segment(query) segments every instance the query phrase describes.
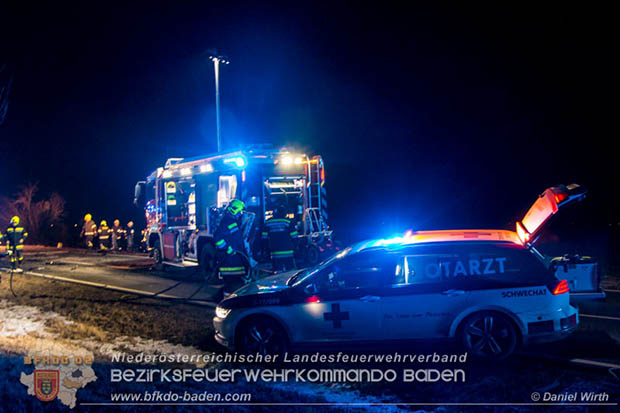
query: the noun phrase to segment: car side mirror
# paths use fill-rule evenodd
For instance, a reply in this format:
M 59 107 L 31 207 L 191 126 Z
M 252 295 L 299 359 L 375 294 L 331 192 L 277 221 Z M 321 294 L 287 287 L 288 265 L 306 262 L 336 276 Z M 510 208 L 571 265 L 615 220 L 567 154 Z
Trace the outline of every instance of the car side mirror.
M 313 295 L 317 293 L 319 291 L 314 283 L 312 283 L 307 285 L 306 286 L 304 289 L 304 293 L 307 295 Z

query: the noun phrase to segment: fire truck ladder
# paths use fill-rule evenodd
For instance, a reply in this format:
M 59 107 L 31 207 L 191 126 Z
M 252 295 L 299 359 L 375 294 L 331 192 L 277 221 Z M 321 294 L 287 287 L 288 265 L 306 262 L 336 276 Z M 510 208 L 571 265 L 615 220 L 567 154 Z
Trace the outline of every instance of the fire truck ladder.
M 308 173 L 306 213 L 306 219 L 310 221 L 306 224 L 307 232 L 320 232 L 327 231 L 327 205 L 324 175 L 324 165 L 321 156 L 314 156 L 309 162 Z

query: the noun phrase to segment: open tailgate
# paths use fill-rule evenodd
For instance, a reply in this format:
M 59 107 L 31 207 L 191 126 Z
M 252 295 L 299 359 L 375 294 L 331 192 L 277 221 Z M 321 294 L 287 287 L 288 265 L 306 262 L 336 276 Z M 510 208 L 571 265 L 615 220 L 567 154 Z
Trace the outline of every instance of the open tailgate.
M 586 189 L 576 184 L 569 185 L 560 185 L 548 188 L 541 194 L 530 208 L 521 221 L 517 222 L 517 233 L 522 242 L 527 245 L 532 245 L 536 240 L 542 229 L 557 212 L 562 208 L 568 205 L 579 201 L 585 198 L 587 191 Z
M 584 199 L 588 190 L 576 184 L 570 185 L 559 185 L 547 189 L 541 194 L 530 208 L 521 221 L 517 222 L 516 226 L 517 233 L 523 244 L 529 247 L 533 245 L 540 235 L 542 229 L 560 209 Z M 605 294 L 600 288 L 600 277 L 597 263 L 589 257 L 575 256 L 553 257 L 549 264 L 558 279 L 566 279 L 569 285 L 572 303 L 587 300 L 601 299 L 605 298 Z

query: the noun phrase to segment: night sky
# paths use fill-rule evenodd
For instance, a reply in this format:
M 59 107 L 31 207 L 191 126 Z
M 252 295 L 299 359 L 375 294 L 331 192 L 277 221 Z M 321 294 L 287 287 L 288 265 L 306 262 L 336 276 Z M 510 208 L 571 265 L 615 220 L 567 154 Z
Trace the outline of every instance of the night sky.
M 345 242 L 415 229 L 479 227 L 513 228 L 513 223 L 543 189 L 554 184 L 577 182 L 590 187 L 590 195 L 579 221 L 599 232 L 620 221 L 620 211 L 610 198 L 616 192 L 617 156 L 610 146 L 617 138 L 609 102 L 612 67 L 612 15 L 609 10 L 568 6 L 546 9 L 538 7 L 487 8 L 399 9 L 377 2 L 377 8 L 360 8 L 358 3 L 310 2 L 296 6 L 218 2 L 218 7 L 202 2 L 162 7 L 147 2 L 140 6 L 67 7 L 56 4 L 1 14 L 0 64 L 5 61 L 15 76 L 7 120 L 0 128 L 0 195 L 10 195 L 26 182 L 39 182 L 43 193 L 58 191 L 68 202 L 67 222 L 78 222 L 85 212 L 92 212 L 96 219 L 138 219 L 142 226 L 141 212 L 132 206 L 133 185 L 170 157 L 204 155 L 215 150 L 214 93 L 213 67 L 205 50 L 215 47 L 233 62 L 221 70 L 224 145 L 230 149 L 246 143 L 286 144 L 313 154 L 322 154 L 326 162 L 331 224 Z

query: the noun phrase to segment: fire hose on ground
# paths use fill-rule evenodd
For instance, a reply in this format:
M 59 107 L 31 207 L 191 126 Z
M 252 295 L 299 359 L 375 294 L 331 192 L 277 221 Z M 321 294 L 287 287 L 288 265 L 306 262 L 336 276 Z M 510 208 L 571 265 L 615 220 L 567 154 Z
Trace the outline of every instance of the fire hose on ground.
M 155 298 L 170 301 L 174 301 L 183 302 L 188 304 L 215 307 L 215 303 L 204 300 L 197 300 L 193 298 L 206 286 L 209 284 L 207 280 L 203 281 L 188 297 L 177 297 L 164 294 L 184 283 L 180 281 L 156 292 L 148 292 L 109 284 L 77 279 L 55 275 L 45 274 L 29 270 L 21 273 L 25 275 L 31 275 L 46 279 L 70 283 L 132 294 L 136 296 L 133 300 L 141 298 Z M 252 260 L 244 253 L 237 251 L 236 253 L 240 255 L 247 264 L 248 272 L 245 282 L 248 283 L 257 280 L 262 276 L 271 275 L 270 271 L 252 266 Z M 13 286 L 13 278 L 16 271 L 9 270 L 9 287 L 11 292 L 14 297 L 18 297 Z

